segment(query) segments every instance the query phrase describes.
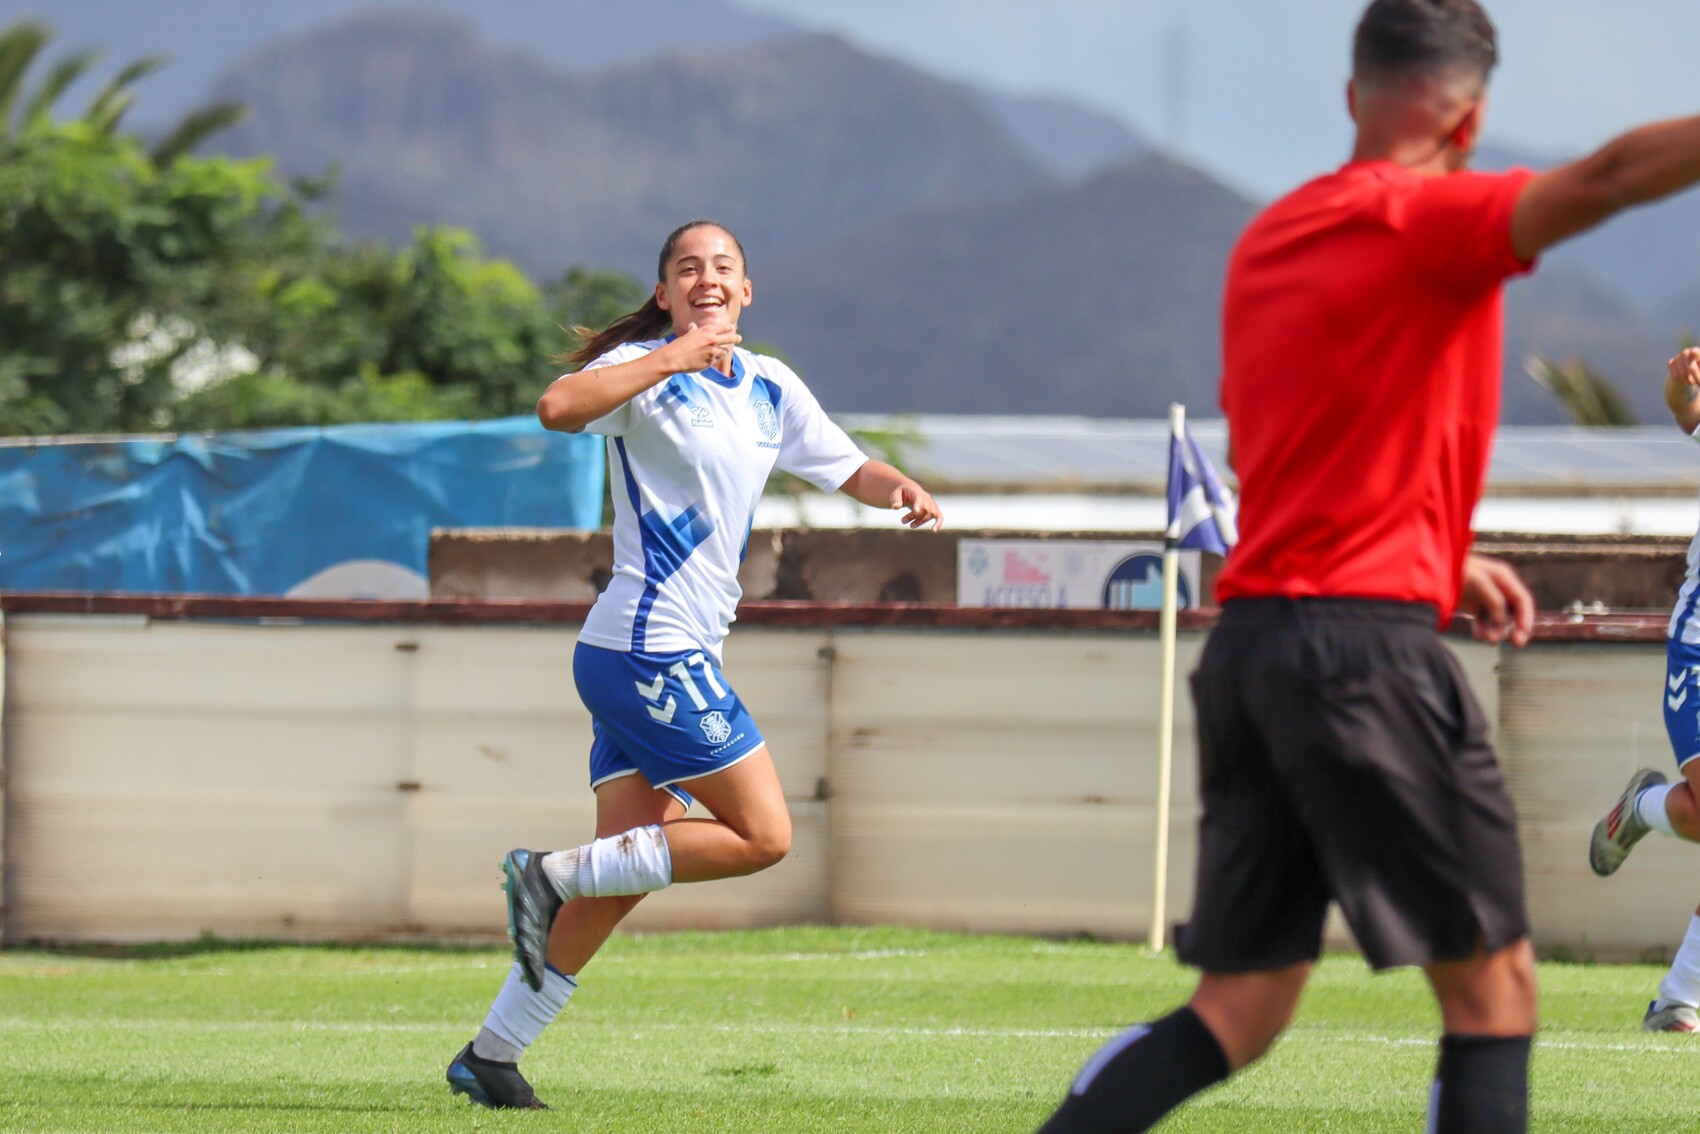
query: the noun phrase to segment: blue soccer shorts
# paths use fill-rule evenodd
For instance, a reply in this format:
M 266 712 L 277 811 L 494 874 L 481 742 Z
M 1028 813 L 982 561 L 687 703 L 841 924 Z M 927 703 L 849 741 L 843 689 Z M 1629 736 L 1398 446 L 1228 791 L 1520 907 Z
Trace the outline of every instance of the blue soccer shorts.
M 580 698 L 593 717 L 594 738 L 590 755 L 591 788 L 624 775 L 641 774 L 652 787 L 667 790 L 688 806 L 692 797 L 677 784 L 726 769 L 757 751 L 765 742 L 753 719 L 712 658 L 700 651 L 661 654 L 610 650 L 580 642 L 574 653 L 574 678 Z
M 1689 761 L 1700 755 L 1700 646 L 1690 645 L 1673 638 L 1667 643 L 1667 670 L 1664 694 L 1664 714 L 1667 731 L 1679 769 Z

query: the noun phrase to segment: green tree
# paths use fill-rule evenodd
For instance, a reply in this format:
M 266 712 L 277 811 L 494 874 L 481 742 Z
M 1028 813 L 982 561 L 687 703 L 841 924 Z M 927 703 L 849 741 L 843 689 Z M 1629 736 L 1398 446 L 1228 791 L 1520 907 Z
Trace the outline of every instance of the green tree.
M 643 304 L 651 292 L 634 278 L 621 272 L 575 267 L 544 289 L 545 299 L 549 306 L 553 323 L 562 337 L 562 353 L 578 346 L 570 337 L 574 327 L 586 327 L 599 330 Z
M 169 145 L 152 151 L 119 127 L 133 100 L 133 85 L 161 64 L 155 57 L 126 66 L 98 92 L 81 117 L 60 123 L 52 114 L 63 93 L 97 61 L 97 52 L 78 53 L 51 65 L 32 89 L 27 80 L 52 35 L 41 25 L 26 20 L 0 32 L 0 342 L 0 423 L 8 433 L 143 429 L 174 395 L 168 380 L 175 354 L 194 345 L 194 338 L 172 350 L 164 329 L 185 325 L 187 315 L 215 299 L 219 277 L 247 245 L 252 218 L 275 189 L 262 162 L 190 159 L 183 151 L 239 113 L 226 104 L 192 115 L 167 135 Z
M 34 128 L 0 145 L 0 342 L 0 419 L 9 433 L 145 430 L 158 409 L 174 399 L 170 365 L 197 340 L 187 337 L 173 349 L 123 352 L 140 337 L 157 339 L 159 327 L 194 321 L 195 313 L 219 302 L 219 284 L 252 246 L 251 223 L 264 197 L 275 189 L 262 162 L 181 158 L 164 167 L 153 165 L 134 137 L 103 134 L 84 122 Z
M 622 274 L 575 269 L 540 291 L 509 261 L 484 259 L 476 239 L 453 228 L 422 228 L 408 247 L 396 251 L 375 245 L 345 247 L 307 221 L 286 238 L 274 233 L 272 252 L 251 280 L 238 287 L 213 326 L 220 337 L 243 343 L 261 362 L 253 371 L 189 395 L 170 413 L 173 427 L 197 429 L 361 421 L 478 418 L 528 413 L 554 373 L 551 358 L 570 345 L 569 326 L 604 324 L 641 302 L 641 287 Z
M 53 109 L 67 89 L 86 75 L 101 58 L 100 51 L 82 51 L 52 64 L 33 92 L 26 92 L 25 79 L 52 38 L 52 32 L 40 23 L 24 19 L 0 31 L 0 129 L 9 141 L 53 126 Z M 100 135 L 115 135 L 135 98 L 134 84 L 166 64 L 165 56 L 153 55 L 132 62 L 116 73 L 97 93 L 78 120 Z M 155 165 L 167 165 L 215 133 L 244 119 L 247 108 L 235 102 L 217 102 L 189 113 L 164 135 L 148 154 Z
M 0 336 L 0 430 L 6 433 L 117 432 L 493 416 L 529 412 L 576 325 L 599 326 L 641 301 L 644 288 L 620 274 L 577 269 L 541 290 L 509 262 L 486 258 L 472 235 L 450 228 L 421 228 L 404 248 L 346 244 L 315 206 L 331 182 L 284 184 L 266 161 L 194 156 L 194 145 L 240 113 L 219 105 L 190 116 L 153 147 L 119 129 L 136 81 L 159 65 L 151 58 L 121 70 L 78 120 L 54 121 L 51 107 L 94 60 L 87 52 L 59 62 L 31 89 L 24 80 L 49 38 L 39 25 L 25 23 L 0 33 Z

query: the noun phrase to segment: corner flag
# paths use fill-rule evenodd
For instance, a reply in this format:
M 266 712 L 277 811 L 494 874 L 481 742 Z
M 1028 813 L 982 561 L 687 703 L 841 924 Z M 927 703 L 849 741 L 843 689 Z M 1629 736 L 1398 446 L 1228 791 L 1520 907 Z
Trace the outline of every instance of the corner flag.
M 1168 514 L 1164 556 L 1164 596 L 1160 619 L 1161 666 L 1158 738 L 1158 787 L 1156 800 L 1153 899 L 1149 943 L 1151 950 L 1158 953 L 1165 947 L 1169 828 L 1173 741 L 1173 708 L 1175 684 L 1179 558 L 1181 549 L 1207 550 L 1225 556 L 1238 539 L 1234 499 L 1190 433 L 1185 420 L 1185 407 L 1175 404 L 1170 407 L 1171 440 L 1167 494 Z
M 1236 506 L 1233 494 L 1223 483 L 1209 460 L 1192 436 L 1179 406 L 1171 409 L 1171 438 L 1167 494 L 1168 510 L 1167 545 L 1177 549 L 1201 549 L 1225 556 L 1237 542 Z

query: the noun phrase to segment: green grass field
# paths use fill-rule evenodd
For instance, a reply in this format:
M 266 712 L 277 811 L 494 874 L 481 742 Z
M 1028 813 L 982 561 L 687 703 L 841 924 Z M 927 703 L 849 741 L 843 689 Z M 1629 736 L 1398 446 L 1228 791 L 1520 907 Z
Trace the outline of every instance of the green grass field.
M 132 951 L 116 958 L 17 949 L 0 955 L 0 1131 L 400 1131 L 751 1132 L 1030 1132 L 1050 1110 L 1084 1057 L 1124 1023 L 1164 1013 L 1190 989 L 1188 971 L 1131 946 L 877 929 L 793 929 L 756 932 L 615 938 L 590 969 L 570 1009 L 530 1053 L 524 1066 L 551 1113 L 491 1113 L 451 1097 L 442 1076 L 447 1061 L 474 1032 L 509 963 L 503 950 L 190 946 Z M 1331 957 L 1319 970 L 1297 1023 L 1267 1060 L 1170 1118 L 1165 1132 L 1419 1131 L 1433 1062 L 1434 1010 L 1416 973 L 1371 977 L 1355 957 Z M 1533 1065 L 1536 1131 L 1692 1131 L 1697 1123 L 1688 1088 L 1700 1038 L 1643 1035 L 1634 1027 L 1660 969 L 1547 964 L 1542 970 L 1544 1025 Z

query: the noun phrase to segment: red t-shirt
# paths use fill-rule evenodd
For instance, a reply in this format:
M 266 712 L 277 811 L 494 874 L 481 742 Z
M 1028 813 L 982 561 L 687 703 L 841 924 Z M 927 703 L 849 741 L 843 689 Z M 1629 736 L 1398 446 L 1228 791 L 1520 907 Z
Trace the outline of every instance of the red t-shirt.
M 1224 302 L 1222 403 L 1229 425 L 1233 465 L 1240 481 L 1239 541 L 1216 582 L 1218 598 L 1282 595 L 1379 598 L 1435 604 L 1445 624 L 1456 607 L 1473 511 L 1482 491 L 1500 400 L 1503 280 L 1533 266 L 1517 260 L 1510 243 L 1510 213 L 1532 173 L 1423 175 L 1389 162 L 1359 162 L 1311 182 L 1265 209 L 1243 234 L 1230 261 Z

